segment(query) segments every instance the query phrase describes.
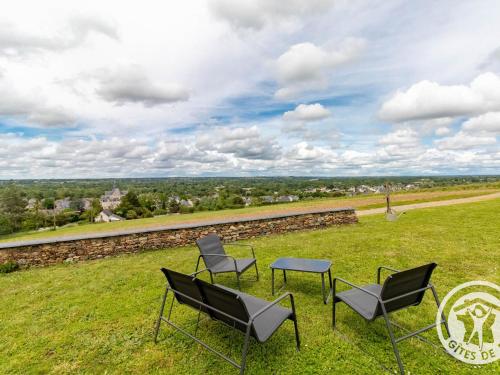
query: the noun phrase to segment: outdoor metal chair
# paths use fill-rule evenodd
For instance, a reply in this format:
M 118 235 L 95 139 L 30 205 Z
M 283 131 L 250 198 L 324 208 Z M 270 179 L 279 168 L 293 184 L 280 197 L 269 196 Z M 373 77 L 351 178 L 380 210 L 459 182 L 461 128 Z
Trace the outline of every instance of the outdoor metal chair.
M 246 359 L 251 336 L 261 343 L 266 342 L 286 320 L 291 320 L 294 324 L 297 351 L 301 348 L 293 295 L 289 293 L 284 294 L 272 302 L 266 301 L 230 288 L 215 284 L 209 284 L 195 277 L 205 269 L 190 276 L 167 269 L 161 268 L 168 281 L 162 302 L 159 317 L 156 324 L 154 335 L 155 343 L 157 339 L 162 320 L 200 344 L 207 349 L 240 370 L 240 374 L 244 373 L 246 366 Z M 196 337 L 197 332 L 202 312 L 235 330 L 239 330 L 245 334 L 241 360 L 237 362 Z M 172 309 L 175 301 L 182 305 L 188 306 L 198 311 L 198 315 L 195 332 L 192 334 L 180 327 L 171 320 Z M 173 292 L 172 300 L 167 317 L 163 315 L 169 290 Z M 292 308 L 285 308 L 277 304 L 289 297 Z
M 389 320 L 389 313 L 420 304 L 427 289 L 431 289 L 438 309 L 440 304 L 437 294 L 433 285 L 429 283 L 433 271 L 438 264 L 434 263 L 425 265 L 404 271 L 400 271 L 384 266 L 379 267 L 377 273 L 377 284 L 364 285 L 360 287 L 341 278 L 335 278 L 333 282 L 333 294 L 332 325 L 335 330 L 336 308 L 336 303 L 343 302 L 367 320 L 372 321 L 381 316 L 384 318 L 394 352 L 401 374 L 404 374 L 404 369 L 397 346 L 397 343 L 414 336 L 418 336 L 422 333 L 435 327 L 436 323 L 432 324 L 400 337 L 395 337 L 392 326 L 403 328 Z M 339 293 L 336 292 L 336 281 L 349 285 L 353 288 Z M 383 285 L 380 284 L 381 269 L 395 272 L 387 277 Z M 442 314 L 440 324 L 444 324 L 449 335 L 448 326 L 444 314 Z
M 252 254 L 252 258 L 246 258 L 238 259 L 226 254 L 224 247 L 218 235 L 213 233 L 195 241 L 200 251 L 196 267 L 196 272 L 198 270 L 201 258 L 204 261 L 206 268 L 210 273 L 211 282 L 214 284 L 213 275 L 220 273 L 235 272 L 239 289 L 241 289 L 240 280 L 240 275 L 254 265 L 255 267 L 258 282 L 259 276 L 254 250 L 251 245 L 234 243 L 226 243 L 225 246 L 240 246 L 249 247 Z

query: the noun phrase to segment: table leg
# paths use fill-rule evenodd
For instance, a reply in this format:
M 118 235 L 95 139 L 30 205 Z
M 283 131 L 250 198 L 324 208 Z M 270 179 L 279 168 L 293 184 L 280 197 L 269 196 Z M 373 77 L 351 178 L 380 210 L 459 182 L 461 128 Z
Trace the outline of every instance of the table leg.
M 327 303 L 325 295 L 325 284 L 324 273 L 321 273 L 322 285 L 322 291 L 323 301 L 325 305 Z
M 327 304 L 330 297 L 333 293 L 333 286 L 331 273 L 331 269 L 328 270 L 329 284 L 329 289 L 328 294 L 326 298 L 326 300 L 324 300 L 324 303 Z
M 271 268 L 272 272 L 272 294 L 274 297 L 274 268 Z
M 286 285 L 287 280 L 286 275 L 286 270 L 283 270 L 284 285 L 285 287 Z

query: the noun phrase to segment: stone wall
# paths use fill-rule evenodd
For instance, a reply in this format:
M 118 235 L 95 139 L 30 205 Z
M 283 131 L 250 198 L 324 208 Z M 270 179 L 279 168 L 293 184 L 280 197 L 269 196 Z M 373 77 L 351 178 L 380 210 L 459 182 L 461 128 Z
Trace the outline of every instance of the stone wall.
M 22 267 L 41 266 L 65 262 L 74 262 L 83 260 L 103 258 L 119 254 L 135 253 L 147 250 L 193 245 L 195 240 L 209 233 L 215 232 L 226 241 L 232 241 L 253 238 L 266 235 L 305 230 L 325 228 L 329 226 L 358 223 L 357 217 L 353 208 L 302 212 L 284 215 L 264 216 L 230 221 L 204 222 L 194 224 L 171 226 L 154 229 L 103 234 L 96 234 L 71 238 L 61 238 L 53 240 L 23 242 L 0 244 L 0 264 L 10 261 L 15 261 Z

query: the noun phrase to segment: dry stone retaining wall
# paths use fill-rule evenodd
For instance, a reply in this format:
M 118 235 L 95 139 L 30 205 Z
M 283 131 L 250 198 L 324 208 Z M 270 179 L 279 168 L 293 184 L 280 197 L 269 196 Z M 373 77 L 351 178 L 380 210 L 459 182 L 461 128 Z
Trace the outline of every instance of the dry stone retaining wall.
M 180 225 L 139 231 L 119 232 L 107 234 L 97 234 L 79 237 L 40 241 L 29 241 L 13 243 L 0 244 L 0 265 L 9 261 L 16 261 L 21 267 L 42 266 L 65 262 L 72 262 L 91 259 L 97 259 L 120 254 L 135 253 L 147 250 L 193 245 L 195 240 L 209 233 L 215 232 L 226 241 L 231 241 L 254 238 L 260 236 L 312 229 L 319 229 L 335 225 L 352 224 L 358 221 L 354 208 L 341 209 L 306 212 L 229 221 L 209 222 L 204 222 L 196 224 Z

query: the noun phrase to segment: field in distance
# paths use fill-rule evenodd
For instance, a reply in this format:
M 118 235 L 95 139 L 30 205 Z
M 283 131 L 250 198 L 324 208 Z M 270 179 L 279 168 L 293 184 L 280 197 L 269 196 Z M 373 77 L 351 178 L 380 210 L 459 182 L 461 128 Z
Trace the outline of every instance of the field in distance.
M 19 241 L 82 235 L 93 233 L 100 233 L 140 229 L 153 228 L 167 225 L 191 223 L 208 220 L 222 220 L 239 219 L 261 215 L 291 213 L 295 211 L 347 207 L 353 207 L 357 210 L 365 210 L 385 206 L 385 196 L 382 194 L 351 197 L 327 198 L 322 199 L 306 200 L 297 202 L 228 210 L 196 212 L 191 214 L 185 214 L 163 215 L 149 218 L 106 223 L 84 224 L 70 226 L 42 232 L 23 232 L 0 237 L 0 242 Z M 424 191 L 392 194 L 391 199 L 394 206 L 426 202 L 438 201 L 479 196 L 499 192 L 499 188 L 481 188 L 475 189 L 456 187 L 446 188 L 440 191 Z

